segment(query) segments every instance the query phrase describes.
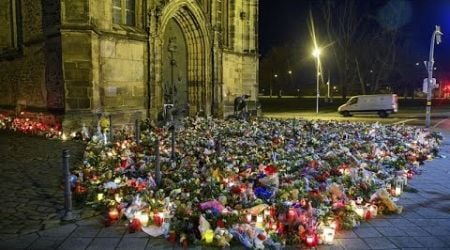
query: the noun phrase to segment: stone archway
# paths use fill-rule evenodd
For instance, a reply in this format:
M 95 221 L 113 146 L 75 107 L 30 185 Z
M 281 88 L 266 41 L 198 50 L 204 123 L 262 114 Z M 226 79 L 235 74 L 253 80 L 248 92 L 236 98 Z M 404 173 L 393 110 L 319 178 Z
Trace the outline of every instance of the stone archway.
M 186 80 L 180 84 L 186 84 L 187 96 L 186 100 L 189 106 L 189 114 L 192 115 L 201 110 L 208 114 L 210 113 L 212 100 L 211 73 L 211 62 L 210 31 L 205 17 L 201 9 L 193 1 L 185 0 L 173 0 L 163 7 L 161 12 L 152 14 L 151 23 L 155 24 L 150 27 L 151 31 L 150 44 L 150 67 L 151 115 L 154 117 L 162 108 L 164 100 L 165 83 L 164 74 L 164 67 L 168 67 L 164 63 L 169 39 L 165 39 L 166 30 L 176 24 L 183 34 L 186 48 Z

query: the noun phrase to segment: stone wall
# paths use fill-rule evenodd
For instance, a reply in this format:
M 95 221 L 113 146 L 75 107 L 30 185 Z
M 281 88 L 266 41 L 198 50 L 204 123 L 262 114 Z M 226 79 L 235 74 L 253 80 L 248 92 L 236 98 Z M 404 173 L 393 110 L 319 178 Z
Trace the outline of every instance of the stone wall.
M 20 20 L 12 32 L 17 32 L 20 39 L 20 44 L 17 44 L 17 50 L 5 56 L 0 50 L 0 97 L 0 107 L 13 109 L 19 105 L 23 108 L 46 110 L 47 106 L 47 90 L 45 78 L 45 63 L 46 59 L 44 47 L 45 47 L 45 39 L 43 31 L 43 15 L 41 1 L 25 0 L 17 1 L 15 6 L 19 17 L 16 21 Z M 11 1 L 7 0 L 0 2 L 0 8 L 3 9 L 2 13 L 5 14 L 5 10 L 10 12 L 8 16 L 12 16 Z M 4 30 L 9 27 L 0 24 L 0 33 L 8 32 Z M 2 40 L 7 38 L 3 36 Z M 8 38 L 11 39 L 10 33 Z
M 243 94 L 249 94 L 251 103 L 257 102 L 258 94 L 258 80 L 257 73 L 259 69 L 258 48 L 258 33 L 257 29 L 258 21 L 258 8 L 259 0 L 244 1 L 230 0 L 224 7 L 223 13 L 228 13 L 227 17 L 222 18 L 222 22 L 225 27 L 221 30 L 228 33 L 222 35 L 224 43 L 223 56 L 223 73 L 222 77 L 223 81 L 223 86 L 222 91 L 224 102 L 224 117 L 231 113 L 233 109 L 234 98 Z
M 146 115 L 147 101 L 147 44 L 146 33 L 142 30 L 143 8 L 143 1 L 137 0 L 136 25 L 132 27 L 119 24 L 112 24 L 112 0 L 93 1 L 81 0 L 65 0 L 62 4 L 63 27 L 62 32 L 62 50 L 66 105 L 66 120 L 64 124 L 66 128 L 79 126 L 83 123 L 88 124 L 95 124 L 99 115 L 111 115 L 113 124 L 131 123 L 138 117 L 142 118 Z

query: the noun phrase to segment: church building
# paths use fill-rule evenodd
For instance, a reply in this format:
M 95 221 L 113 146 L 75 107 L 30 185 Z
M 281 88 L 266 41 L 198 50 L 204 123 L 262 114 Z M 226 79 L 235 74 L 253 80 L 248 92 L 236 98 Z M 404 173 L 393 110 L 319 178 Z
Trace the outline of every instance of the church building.
M 1 0 L 0 8 L 0 110 L 24 110 L 31 113 L 58 114 L 64 127 L 75 128 L 85 124 L 94 125 L 99 115 L 111 115 L 113 124 L 124 124 L 147 117 L 155 119 L 166 104 L 173 104 L 177 107 L 185 107 L 189 115 L 200 113 L 222 118 L 232 113 L 234 97 L 245 94 L 250 95 L 250 103 L 255 103 L 258 95 L 258 0 L 38 0 Z

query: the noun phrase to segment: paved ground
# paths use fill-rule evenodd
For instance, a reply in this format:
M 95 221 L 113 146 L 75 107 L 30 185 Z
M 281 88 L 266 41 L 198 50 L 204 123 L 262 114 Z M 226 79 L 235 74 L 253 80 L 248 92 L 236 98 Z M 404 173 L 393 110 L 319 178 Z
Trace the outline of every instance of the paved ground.
M 48 228 L 59 225 L 59 212 L 63 207 L 63 194 L 61 190 L 62 170 L 62 149 L 65 148 L 69 149 L 72 155 L 71 160 L 71 164 L 80 164 L 84 148 L 83 143 L 69 142 L 62 142 L 54 140 L 46 140 L 42 138 L 4 132 L 0 133 L 0 193 L 1 215 L 0 224 L 0 239 L 18 234 L 24 234 Z
M 75 159 L 80 159 L 83 147 L 81 143 L 49 141 L 37 138 L 0 133 L 0 167 L 2 172 L 0 176 L 0 204 L 2 204 L 0 226 L 0 249 L 164 249 L 173 248 L 163 239 L 150 238 L 143 233 L 127 234 L 124 223 L 105 228 L 100 224 L 98 216 L 82 220 L 76 223 L 58 226 L 58 213 L 62 207 L 62 192 L 60 188 L 61 168 L 61 148 L 70 148 Z M 339 232 L 333 246 L 321 246 L 320 249 L 405 249 L 409 248 L 424 249 L 450 249 L 450 133 L 447 129 L 441 153 L 448 158 L 438 159 L 426 163 L 423 174 L 410 182 L 411 186 L 417 189 L 418 193 L 404 193 L 399 201 L 404 207 L 404 212 L 399 215 L 380 217 L 364 223 L 354 230 Z M 444 121 L 438 126 L 450 129 L 450 121 Z M 75 160 L 72 164 L 78 164 Z

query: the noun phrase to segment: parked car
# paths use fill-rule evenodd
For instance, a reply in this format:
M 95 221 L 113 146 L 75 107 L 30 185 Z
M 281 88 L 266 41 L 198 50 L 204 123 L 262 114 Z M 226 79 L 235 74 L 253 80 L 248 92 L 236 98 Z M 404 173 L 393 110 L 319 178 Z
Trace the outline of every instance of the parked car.
M 364 95 L 354 96 L 349 99 L 346 103 L 342 105 L 338 108 L 338 112 L 345 117 L 351 116 L 354 113 L 360 112 L 361 113 L 376 112 L 379 116 L 383 118 L 388 117 L 392 113 L 398 112 L 398 98 L 396 94 L 379 94 L 377 95 Z

